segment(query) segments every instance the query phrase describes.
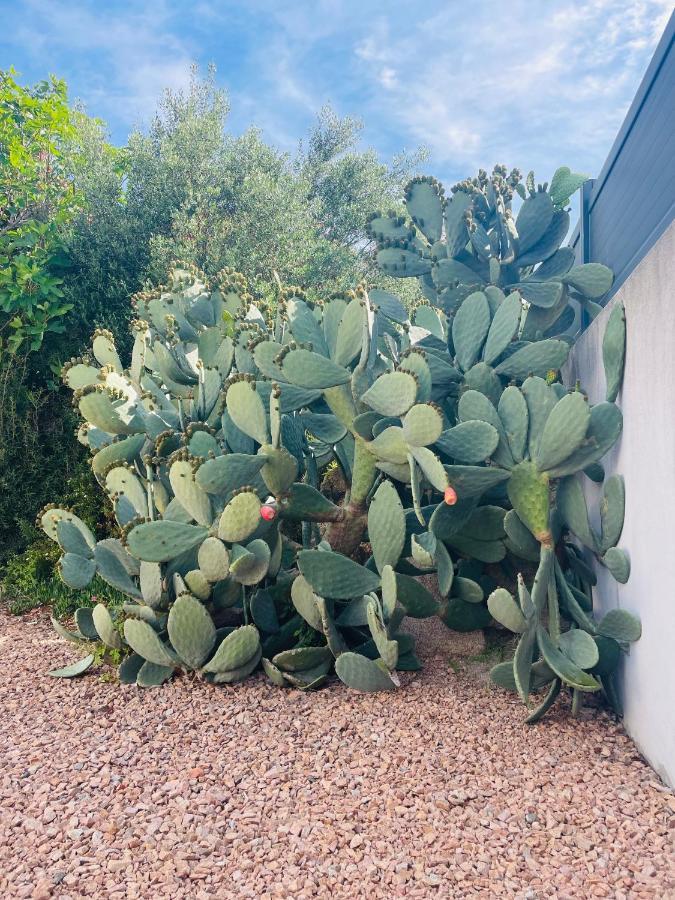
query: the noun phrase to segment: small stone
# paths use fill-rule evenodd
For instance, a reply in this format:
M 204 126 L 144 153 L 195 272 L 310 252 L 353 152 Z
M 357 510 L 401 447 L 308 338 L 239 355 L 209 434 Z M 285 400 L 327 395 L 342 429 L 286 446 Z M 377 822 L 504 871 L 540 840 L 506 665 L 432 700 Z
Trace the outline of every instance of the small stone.
M 53 892 L 53 885 L 48 879 L 41 879 L 36 885 L 31 895 L 32 900 L 49 900 Z

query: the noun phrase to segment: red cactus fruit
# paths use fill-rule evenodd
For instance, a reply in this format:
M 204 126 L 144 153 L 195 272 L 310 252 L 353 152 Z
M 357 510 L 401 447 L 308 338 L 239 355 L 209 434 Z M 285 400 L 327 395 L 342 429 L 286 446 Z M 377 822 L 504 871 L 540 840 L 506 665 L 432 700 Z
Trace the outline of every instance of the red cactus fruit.
M 270 505 L 266 504 L 261 507 L 260 512 L 261 517 L 266 521 L 273 521 L 277 514 L 276 508 Z
M 453 506 L 457 501 L 457 495 L 455 490 L 452 486 L 448 486 L 444 492 L 444 502 L 448 505 Z

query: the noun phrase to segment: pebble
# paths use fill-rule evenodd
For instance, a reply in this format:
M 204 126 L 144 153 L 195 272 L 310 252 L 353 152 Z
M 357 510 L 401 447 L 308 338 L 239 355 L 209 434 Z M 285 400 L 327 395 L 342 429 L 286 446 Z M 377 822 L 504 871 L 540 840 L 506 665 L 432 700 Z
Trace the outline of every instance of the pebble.
M 587 718 L 571 719 L 563 696 L 544 722 L 528 729 L 519 700 L 490 686 L 475 657 L 477 635 L 453 635 L 437 620 L 413 623 L 425 667 L 422 673 L 402 676 L 403 687 L 393 695 L 358 695 L 335 683 L 313 694 L 275 688 L 260 674 L 241 685 L 221 689 L 188 679 L 177 679 L 154 692 L 102 682 L 94 675 L 70 681 L 50 679 L 41 672 L 74 659 L 73 647 L 55 638 L 45 616 L 20 619 L 0 614 L 0 897 L 53 900 L 255 900 L 385 898 L 487 898 L 661 900 L 675 896 L 675 796 L 643 761 L 620 725 L 589 702 Z

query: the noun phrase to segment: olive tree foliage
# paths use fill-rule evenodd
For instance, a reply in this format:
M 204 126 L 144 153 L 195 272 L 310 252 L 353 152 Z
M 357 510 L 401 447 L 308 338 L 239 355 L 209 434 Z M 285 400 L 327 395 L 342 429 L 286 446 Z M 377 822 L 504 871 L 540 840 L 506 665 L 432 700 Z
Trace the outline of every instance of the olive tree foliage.
M 323 293 L 353 285 L 366 274 L 383 280 L 372 268 L 372 248 L 364 226 L 372 209 L 399 208 L 403 185 L 424 156 L 421 152 L 397 156 L 389 166 L 381 163 L 374 151 L 360 148 L 362 125 L 352 118 L 340 118 L 329 108 L 322 109 L 308 135 L 301 141 L 296 155 L 282 152 L 266 143 L 260 131 L 252 127 L 239 136 L 227 132 L 228 98 L 217 86 L 213 68 L 202 79 L 195 70 L 186 90 L 166 91 L 147 132 L 134 131 L 120 157 L 112 159 L 101 151 L 101 135 L 90 131 L 84 190 L 89 206 L 71 237 L 70 256 L 74 268 L 66 292 L 86 327 L 105 324 L 124 340 L 123 320 L 129 315 L 127 297 L 149 280 L 163 280 L 173 259 L 189 260 L 211 275 L 228 265 L 245 274 L 256 293 L 269 296 L 274 292 L 275 271 L 284 283 L 301 284 L 311 291 L 321 285 Z
M 307 196 L 311 203 L 318 236 L 334 249 L 341 248 L 343 252 L 332 260 L 326 259 L 323 268 L 318 262 L 310 275 L 320 283 L 349 276 L 356 256 L 358 268 L 372 279 L 377 279 L 379 270 L 374 266 L 373 247 L 365 229 L 366 219 L 374 209 L 401 207 L 401 190 L 415 167 L 425 159 L 425 151 L 395 156 L 390 166 L 380 163 L 375 150 L 358 150 L 363 125 L 359 120 L 349 117 L 339 118 L 329 105 L 319 111 L 315 126 L 300 144 L 293 168 L 306 186 Z

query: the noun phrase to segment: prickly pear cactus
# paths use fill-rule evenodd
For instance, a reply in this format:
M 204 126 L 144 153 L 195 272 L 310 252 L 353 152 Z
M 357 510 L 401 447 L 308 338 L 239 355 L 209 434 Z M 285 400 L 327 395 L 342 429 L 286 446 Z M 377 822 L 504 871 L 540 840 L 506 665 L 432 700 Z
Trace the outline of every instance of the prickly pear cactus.
M 562 684 L 573 690 L 573 711 L 580 707 L 581 692 L 602 689 L 616 710 L 617 694 L 611 677 L 623 645 L 592 619 L 592 590 L 596 579 L 587 557 L 594 556 L 622 584 L 630 577 L 628 554 L 618 547 L 624 517 L 624 486 L 620 475 L 606 479 L 601 491 L 599 517 L 588 510 L 582 478 L 603 483 L 602 458 L 621 436 L 622 414 L 615 402 L 622 379 L 625 343 L 625 316 L 620 305 L 612 311 L 603 345 L 608 399 L 591 406 L 579 386 L 569 392 L 561 383 L 560 370 L 566 360 L 581 310 L 594 317 L 613 281 L 610 270 L 598 264 L 575 266 L 573 250 L 562 246 L 570 226 L 566 203 L 586 178 L 561 167 L 550 184 L 535 186 L 533 172 L 522 183 L 519 171 L 497 166 L 489 177 L 485 171 L 454 186 L 449 198 L 435 179 L 417 177 L 406 188 L 406 216 L 374 215 L 369 224 L 380 268 L 393 278 L 417 277 L 426 300 L 413 312 L 412 347 L 438 370 L 442 364 L 448 377 L 442 393 L 432 395 L 444 412 L 447 425 L 433 446 L 460 501 L 451 510 L 441 505 L 430 511 L 429 532 L 458 554 L 472 558 L 471 570 L 481 590 L 472 597 L 450 598 L 439 614 L 451 628 L 480 628 L 493 619 L 520 635 L 514 662 L 497 667 L 495 680 L 517 690 L 528 703 L 531 686 L 551 685 L 545 700 L 527 721 L 535 721 L 553 704 Z M 480 565 L 491 563 L 515 568 L 541 560 L 536 586 L 539 605 L 524 604 L 523 582 L 519 605 Z M 601 676 L 596 653 L 579 662 L 580 647 L 589 645 L 592 634 L 606 659 Z M 634 618 L 622 612 L 633 623 L 628 641 L 640 636 Z M 398 298 L 388 293 L 384 306 L 395 310 Z M 579 676 L 575 666 L 594 671 L 597 677 Z M 511 206 L 516 193 L 521 201 L 516 215 Z M 571 623 L 572 631 L 561 632 L 561 621 Z M 590 523 L 600 521 L 599 533 Z
M 262 655 L 259 631 L 250 623 L 252 598 L 265 580 L 274 580 L 279 570 L 283 547 L 276 510 L 264 505 L 270 493 L 261 475 L 268 457 L 255 454 L 254 441 L 227 415 L 227 390 L 249 387 L 251 396 L 243 397 L 244 415 L 261 443 L 261 430 L 267 429 L 267 414 L 247 372 L 249 333 L 265 327 L 263 314 L 252 306 L 242 277 L 226 270 L 210 285 L 194 269 L 175 269 L 167 286 L 132 298 L 139 316 L 133 325 L 135 337 L 129 368 L 124 368 L 110 333 L 98 330 L 93 337 L 91 354 L 64 366 L 63 377 L 84 420 L 77 438 L 92 450 L 92 470 L 113 504 L 121 536 L 97 541 L 85 524 L 69 511 L 48 506 L 38 518 L 44 531 L 61 546 L 60 575 L 73 588 L 85 588 L 96 573 L 131 599 L 122 610 L 110 612 L 99 604 L 90 616 L 85 608 L 76 615 L 77 631 L 69 632 L 55 622 L 58 633 L 72 641 L 99 641 L 107 647 L 129 653 L 120 666 L 120 679 L 147 687 L 161 684 L 178 669 L 197 671 L 214 682 L 240 680 L 256 667 Z M 236 607 L 243 622 L 242 628 L 221 624 L 226 609 Z M 234 657 L 227 651 L 245 628 L 248 638 Z
M 343 653 L 357 653 L 364 661 L 358 669 L 345 663 L 345 682 L 366 691 L 397 685 L 396 669 L 418 669 L 412 638 L 399 630 L 403 616 L 435 615 L 439 604 L 412 576 L 393 571 L 411 553 L 411 522 L 424 523 L 421 498 L 435 490 L 455 499 L 439 454 L 432 449 L 445 428 L 444 410 L 432 400 L 435 379 L 421 354 L 412 352 L 404 322 L 389 318 L 385 327 L 364 289 L 314 305 L 298 288 L 282 292 L 275 312 L 254 304 L 241 277 L 227 270 L 210 285 L 195 269 L 175 269 L 167 286 L 135 296 L 135 338 L 129 366 L 125 369 L 109 332 L 96 331 L 90 356 L 70 362 L 62 374 L 84 419 L 77 438 L 91 449 L 94 474 L 114 505 L 120 536 L 99 541 L 70 510 L 47 507 L 38 518 L 43 529 L 62 548 L 61 576 L 71 586 L 82 590 L 97 573 L 131 599 L 120 611 L 79 611 L 76 633 L 55 625 L 62 636 L 74 641 L 96 641 L 127 654 L 120 668 L 120 680 L 148 687 L 160 685 L 178 671 L 191 671 L 216 684 L 244 679 L 261 663 L 273 682 L 305 689 L 320 686 Z M 320 475 L 330 463 L 338 466 L 347 489 L 340 504 L 321 493 Z M 437 557 L 451 579 L 452 563 L 447 552 L 419 539 L 414 546 L 435 564 Z M 378 557 L 365 567 L 350 558 L 368 533 Z M 369 677 L 363 667 L 377 666 L 378 678 Z M 401 468 L 404 476 L 397 488 L 391 480 Z
M 612 283 L 612 272 L 600 264 L 574 265 L 574 251 L 563 245 L 570 226 L 569 212 L 565 209 L 572 195 L 588 178 L 563 167 L 557 170 L 550 184 L 536 185 L 531 171 L 523 183 L 520 171 L 496 165 L 490 175 L 482 169 L 476 177 L 457 183 L 447 198 L 442 185 L 433 178 L 419 177 L 412 180 L 405 191 L 406 216 L 374 214 L 369 222 L 369 232 L 378 245 L 377 261 L 382 270 L 392 277 L 419 277 L 423 292 L 433 306 L 452 316 L 467 297 L 476 292 L 484 293 L 492 305 L 504 294 L 518 293 L 523 302 L 523 315 L 517 331 L 525 342 L 564 334 L 574 322 L 574 306 L 579 305 L 594 317 L 599 308 L 597 301 L 606 294 Z M 479 349 L 472 345 L 457 349 L 461 356 L 475 362 Z M 477 333 L 490 325 L 485 313 L 474 310 Z M 424 312 L 417 324 L 434 334 L 428 313 Z M 485 349 L 493 361 L 502 353 L 492 341 Z M 516 215 L 511 204 L 516 193 L 522 201 Z M 506 341 L 514 337 L 515 325 Z M 503 328 L 508 331 L 508 315 Z
M 592 573 L 584 554 L 593 552 L 619 581 L 628 578 L 628 559 L 617 546 L 623 520 L 623 482 L 615 476 L 603 485 L 599 533 L 592 525 L 577 473 L 602 481 L 601 459 L 621 433 L 621 412 L 614 402 L 620 386 L 626 323 L 615 316 L 605 348 L 608 401 L 591 407 L 579 388 L 568 393 L 558 375 L 568 355 L 575 303 L 587 309 L 612 283 L 604 267 L 573 267 L 568 248 L 560 248 L 569 222 L 563 207 L 580 177 L 560 169 L 548 190 L 497 170 L 459 186 L 447 203 L 437 182 L 416 178 L 406 193 L 407 217 L 375 216 L 369 225 L 380 246 L 378 262 L 390 275 L 420 277 L 426 298 L 409 312 L 391 292 L 364 288 L 315 302 L 297 288 L 280 289 L 274 308 L 254 303 L 242 278 L 229 270 L 211 282 L 192 268 L 175 269 L 167 286 L 135 296 L 134 351 L 125 369 L 108 332 L 95 333 L 91 354 L 68 365 L 63 372 L 84 421 L 77 438 L 91 449 L 94 474 L 114 505 L 121 535 L 100 542 L 71 511 L 48 508 L 39 517 L 43 528 L 62 547 L 61 574 L 69 585 L 83 589 L 97 573 L 131 598 L 121 612 L 81 613 L 77 633 L 56 628 L 68 640 L 101 642 L 127 655 L 120 666 L 120 681 L 150 688 L 185 670 L 215 684 L 239 682 L 260 667 L 274 685 L 303 690 L 319 688 L 334 672 L 350 689 L 388 691 L 399 685 L 398 672 L 420 668 L 412 636 L 401 627 L 404 619 L 438 616 L 452 629 L 471 630 L 498 622 L 522 636 L 510 671 L 521 697 L 549 685 L 551 705 L 562 684 L 574 692 L 602 689 L 615 694 L 608 659 L 636 634 L 628 621 L 594 623 L 591 612 Z M 531 596 L 525 589 L 518 603 L 498 585 L 502 574 L 535 562 L 541 565 Z M 418 577 L 434 573 L 439 590 L 431 594 Z M 510 205 L 514 190 L 525 196 L 515 220 Z M 78 675 L 92 664 L 83 662 L 60 673 Z

